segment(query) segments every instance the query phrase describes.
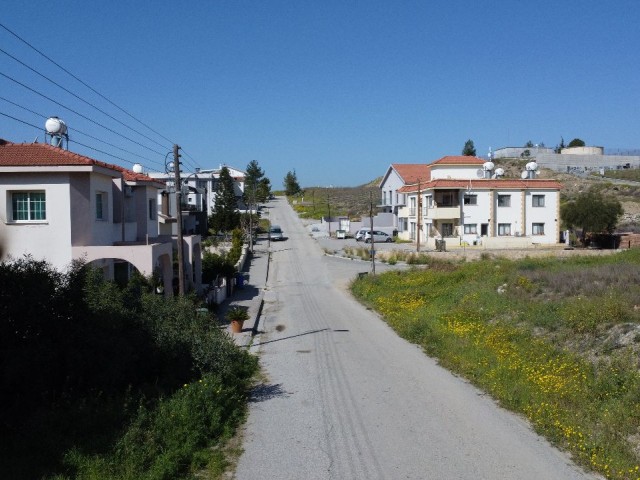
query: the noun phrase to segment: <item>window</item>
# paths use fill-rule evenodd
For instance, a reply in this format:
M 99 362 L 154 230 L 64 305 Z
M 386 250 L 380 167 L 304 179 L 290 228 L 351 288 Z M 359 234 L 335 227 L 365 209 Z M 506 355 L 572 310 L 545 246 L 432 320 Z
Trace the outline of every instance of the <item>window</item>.
M 498 224 L 498 235 L 501 236 L 510 236 L 511 234 L 511 224 L 501 223 L 503 224 Z
M 106 194 L 105 192 L 96 192 L 96 220 L 106 220 L 107 207 Z
M 532 235 L 544 235 L 544 223 L 533 223 L 532 226 Z
M 498 207 L 510 207 L 511 205 L 511 195 L 498 195 Z
M 149 219 L 151 220 L 155 220 L 157 215 L 156 199 L 149 199 L 148 204 L 149 202 Z
M 532 195 L 532 206 L 535 207 L 544 207 L 545 205 L 545 195 Z
M 477 205 L 477 195 L 473 194 L 465 194 L 464 197 L 464 205 Z
M 435 200 L 438 206 L 443 207 L 451 207 L 459 205 L 459 199 L 457 191 L 449 190 L 444 191 L 436 192 L 436 196 Z
M 37 221 L 46 220 L 46 199 L 44 191 L 32 191 L 30 192 L 16 192 L 12 193 L 12 221 Z
M 467 234 L 477 234 L 477 224 L 465 224 L 464 227 L 464 233 Z
M 386 205 L 387 204 L 386 197 L 386 191 L 383 191 L 382 205 Z

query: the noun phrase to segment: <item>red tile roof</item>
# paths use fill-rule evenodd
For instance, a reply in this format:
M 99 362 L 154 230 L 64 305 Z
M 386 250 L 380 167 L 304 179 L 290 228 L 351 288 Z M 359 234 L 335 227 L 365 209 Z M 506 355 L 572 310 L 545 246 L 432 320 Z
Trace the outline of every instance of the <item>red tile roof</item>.
M 481 165 L 485 163 L 485 161 L 477 157 L 471 156 L 445 156 L 435 161 L 429 165 Z
M 391 166 L 398 174 L 401 177 L 405 184 L 415 183 L 419 181 L 427 181 L 431 179 L 430 166 L 425 164 L 392 164 Z
M 470 180 L 458 179 L 437 179 L 421 185 L 421 190 L 440 188 L 453 188 L 460 189 L 464 188 L 479 189 L 561 189 L 563 185 L 559 182 L 554 180 L 538 179 L 529 179 L 525 180 L 517 179 L 474 179 Z M 417 184 L 407 185 L 398 190 L 398 193 L 408 193 L 417 192 L 418 188 Z
M 113 170 L 122 173 L 125 181 L 132 182 L 157 182 L 146 174 L 137 173 L 114 164 L 110 164 L 77 154 L 64 149 L 46 144 L 30 143 L 32 144 L 20 143 L 13 143 L 0 139 L 0 166 L 31 167 L 81 166 L 97 166 Z

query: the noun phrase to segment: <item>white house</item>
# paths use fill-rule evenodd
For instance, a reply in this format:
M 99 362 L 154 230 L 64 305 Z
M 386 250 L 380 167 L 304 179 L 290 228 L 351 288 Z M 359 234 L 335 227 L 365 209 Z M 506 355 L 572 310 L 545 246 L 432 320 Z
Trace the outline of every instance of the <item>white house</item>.
M 381 202 L 378 206 L 381 212 L 386 213 L 393 213 L 395 217 L 394 227 L 399 229 L 405 227 L 399 224 L 398 210 L 406 205 L 406 194 L 398 192 L 401 188 L 410 185 L 416 184 L 421 181 L 427 181 L 430 177 L 430 169 L 428 165 L 422 164 L 391 164 L 380 182 L 379 187 L 381 190 Z
M 221 165 L 218 169 L 198 169 L 193 173 L 181 173 L 181 180 L 183 192 L 182 199 L 183 227 L 186 231 L 206 235 L 207 231 L 207 218 L 215 204 L 218 187 L 220 172 L 225 165 Z M 175 206 L 172 202 L 174 195 L 174 174 L 150 172 L 149 176 L 165 184 L 165 189 L 159 193 L 158 202 L 161 214 L 161 232 L 165 232 L 170 227 L 165 227 L 164 218 L 175 219 Z M 239 200 L 239 208 L 244 209 L 241 199 L 244 191 L 246 173 L 231 166 L 226 166 L 234 183 L 234 189 L 236 196 Z M 173 225 L 173 234 L 177 228 Z
M 406 205 L 398 208 L 398 234 L 400 238 L 417 241 L 429 246 L 435 246 L 435 239 L 448 239 L 458 244 L 476 245 L 481 244 L 494 247 L 527 246 L 534 244 L 554 244 L 560 241 L 559 193 L 561 185 L 558 181 L 529 178 L 508 179 L 502 176 L 499 168 L 494 170 L 493 164 L 475 157 L 459 156 L 447 156 L 428 165 L 428 176 L 415 183 L 401 187 L 396 193 L 406 196 Z
M 60 270 L 68 267 L 73 260 L 82 259 L 102 269 L 108 278 L 127 278 L 132 265 L 146 276 L 159 271 L 165 285 L 171 285 L 173 280 L 172 258 L 173 254 L 172 238 L 158 236 L 158 192 L 164 185 L 143 174 L 76 154 L 47 144 L 18 144 L 0 140 L 0 240 L 3 246 L 3 258 L 30 255 L 37 259 L 44 259 Z M 186 237 L 184 241 L 186 285 L 200 288 L 200 237 Z M 167 294 L 171 294 L 172 288 L 166 288 Z

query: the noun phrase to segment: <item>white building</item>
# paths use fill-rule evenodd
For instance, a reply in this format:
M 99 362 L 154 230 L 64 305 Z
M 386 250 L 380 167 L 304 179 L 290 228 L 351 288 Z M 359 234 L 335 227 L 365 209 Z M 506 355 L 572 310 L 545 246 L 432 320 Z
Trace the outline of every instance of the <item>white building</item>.
M 522 247 L 537 244 L 554 244 L 560 241 L 559 192 L 562 184 L 554 180 L 530 179 L 509 179 L 501 177 L 499 169 L 494 170 L 493 165 L 478 158 L 465 156 L 447 156 L 428 165 L 428 175 L 423 176 L 420 181 L 397 189 L 397 195 L 404 195 L 406 205 L 397 207 L 398 236 L 403 239 L 418 241 L 425 245 L 435 247 L 435 239 L 449 240 L 457 244 L 475 245 L 480 244 L 490 247 Z
M 398 228 L 398 210 L 406 205 L 406 195 L 403 193 L 398 193 L 400 189 L 408 185 L 417 184 L 430 178 L 430 169 L 428 165 L 424 164 L 391 164 L 380 182 L 379 187 L 381 190 L 381 202 L 378 206 L 381 212 L 386 213 L 393 213 L 395 217 L 394 227 Z
M 215 203 L 218 187 L 220 172 L 225 165 L 221 165 L 218 169 L 198 169 L 193 173 L 181 172 L 183 227 L 184 231 L 207 235 L 207 220 Z M 165 215 L 169 218 L 175 218 L 174 189 L 175 178 L 173 174 L 150 172 L 149 176 L 165 184 L 165 188 L 159 193 L 158 203 L 161 214 L 161 223 Z M 244 209 L 242 199 L 244 192 L 246 173 L 233 167 L 226 166 L 234 183 L 234 188 L 240 210 Z M 161 226 L 162 231 L 167 228 Z M 172 227 L 175 235 L 175 226 Z
M 30 255 L 37 259 L 44 259 L 60 270 L 68 267 L 73 260 L 81 259 L 103 269 L 107 278 L 116 279 L 127 278 L 133 265 L 145 276 L 159 271 L 165 286 L 173 283 L 172 257 L 173 253 L 172 238 L 159 236 L 157 199 L 159 190 L 165 186 L 146 175 L 89 158 L 47 144 L 17 144 L 0 140 L 0 236 L 3 258 Z M 200 288 L 200 236 L 185 237 L 184 245 L 186 286 Z M 165 288 L 168 295 L 172 288 Z

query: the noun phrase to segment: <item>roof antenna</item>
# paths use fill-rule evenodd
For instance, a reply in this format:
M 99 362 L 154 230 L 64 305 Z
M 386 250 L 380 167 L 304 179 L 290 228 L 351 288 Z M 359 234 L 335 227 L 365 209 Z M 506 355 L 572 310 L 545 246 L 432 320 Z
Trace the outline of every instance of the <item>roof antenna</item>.
M 39 143 L 38 142 L 38 137 L 36 136 L 33 142 L 35 144 Z

